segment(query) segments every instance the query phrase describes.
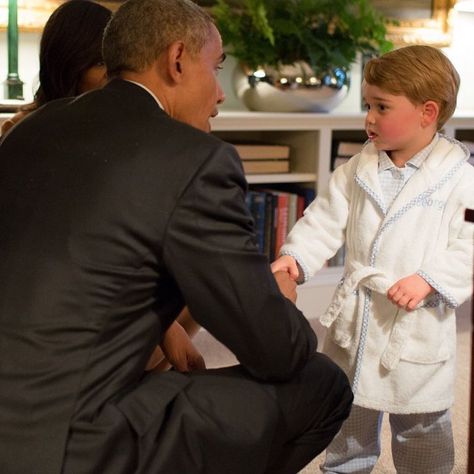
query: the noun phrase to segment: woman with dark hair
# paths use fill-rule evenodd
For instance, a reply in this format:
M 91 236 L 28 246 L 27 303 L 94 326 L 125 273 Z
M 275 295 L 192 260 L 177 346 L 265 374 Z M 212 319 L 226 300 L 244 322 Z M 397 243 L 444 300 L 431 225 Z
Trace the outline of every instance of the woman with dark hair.
M 2 124 L 2 135 L 28 114 L 50 101 L 55 99 L 74 96 L 103 86 L 106 81 L 106 69 L 102 59 L 102 38 L 104 30 L 111 16 L 111 11 L 99 4 L 89 0 L 69 0 L 58 7 L 52 14 L 45 25 L 40 42 L 39 67 L 39 78 L 40 84 L 32 103 L 21 107 L 17 114 Z

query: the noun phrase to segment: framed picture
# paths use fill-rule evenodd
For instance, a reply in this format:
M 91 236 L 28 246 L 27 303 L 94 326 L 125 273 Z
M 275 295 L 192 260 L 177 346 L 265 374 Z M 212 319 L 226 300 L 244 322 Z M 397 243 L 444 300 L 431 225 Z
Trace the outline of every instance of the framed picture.
M 25 31 L 40 31 L 51 14 L 54 10 L 63 1 L 59 0 L 17 0 L 17 20 L 19 29 Z M 8 16 L 9 4 L 8 0 L 0 0 L 0 29 L 6 29 L 8 24 Z
M 374 7 L 387 17 L 395 22 L 388 26 L 388 36 L 395 46 L 401 46 L 411 44 L 427 44 L 439 47 L 449 46 L 451 41 L 450 22 L 450 13 L 457 0 L 398 0 L 394 2 L 386 0 L 371 0 Z
M 17 0 L 17 18 L 18 26 L 20 31 L 41 31 L 49 17 L 56 8 L 67 0 Z M 9 0 L 0 0 L 0 30 L 6 30 L 8 23 L 8 10 Z M 97 2 L 114 11 L 124 0 L 109 0 L 103 1 L 97 0 Z
M 429 44 L 435 46 L 448 46 L 451 40 L 449 20 L 450 12 L 457 0 L 399 0 L 395 1 L 387 0 L 371 0 L 372 5 L 386 17 L 394 22 L 388 26 L 388 38 L 397 46 L 401 46 L 409 44 Z M 215 4 L 215 0 L 194 0 L 199 4 L 206 7 L 209 7 Z M 238 6 L 242 0 L 229 0 L 229 3 Z
M 409 44 L 430 44 L 436 46 L 447 46 L 450 42 L 449 16 L 456 0 L 398 0 L 394 2 L 387 0 L 372 0 L 372 4 L 383 14 L 396 23 L 389 26 L 389 38 L 397 46 Z M 17 0 L 18 8 L 18 23 L 20 30 L 29 30 L 36 31 L 41 30 L 52 12 L 63 0 Z M 8 21 L 8 0 L 0 0 L 0 29 L 6 29 Z M 113 11 L 125 0 L 99 0 L 99 2 Z M 216 1 L 212 0 L 194 0 L 199 4 L 206 7 L 212 6 Z M 236 5 L 243 0 L 230 0 Z

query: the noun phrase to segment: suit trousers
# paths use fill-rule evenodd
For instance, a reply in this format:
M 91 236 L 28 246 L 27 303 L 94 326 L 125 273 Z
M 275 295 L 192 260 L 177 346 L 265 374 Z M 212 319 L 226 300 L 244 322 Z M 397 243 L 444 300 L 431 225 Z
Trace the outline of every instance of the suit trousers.
M 106 474 L 219 474 L 296 473 L 326 448 L 350 413 L 353 396 L 346 376 L 329 358 L 316 352 L 290 382 L 274 383 L 263 383 L 254 379 L 240 366 L 236 366 L 193 372 L 185 375 L 190 382 L 168 402 L 164 410 L 154 410 L 152 392 L 140 400 L 140 408 L 124 417 L 121 402 L 108 404 L 94 423 L 75 423 L 67 447 L 63 474 L 97 473 Z M 163 380 L 180 374 L 168 373 L 146 375 L 149 392 L 157 379 L 163 388 Z

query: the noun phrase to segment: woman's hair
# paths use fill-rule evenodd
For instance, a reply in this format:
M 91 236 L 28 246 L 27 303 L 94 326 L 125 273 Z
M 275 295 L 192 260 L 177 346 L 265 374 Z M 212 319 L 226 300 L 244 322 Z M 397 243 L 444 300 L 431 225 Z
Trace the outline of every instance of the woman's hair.
M 460 81 L 459 75 L 451 62 L 441 51 L 433 47 L 424 45 L 413 45 L 391 51 L 378 58 L 371 59 L 364 68 L 364 79 L 366 83 L 376 86 L 394 95 L 402 95 L 408 98 L 413 104 L 421 104 L 431 100 L 439 105 L 438 130 L 442 127 L 455 111 Z
M 124 71 L 141 72 L 151 65 L 170 44 L 181 39 L 191 54 L 198 54 L 209 38 L 213 19 L 206 11 L 190 0 L 127 0 L 115 13 L 105 32 L 103 46 L 104 59 L 109 77 L 113 77 Z
M 57 8 L 49 18 L 44 28 L 41 39 L 39 60 L 40 64 L 39 73 L 39 79 L 40 85 L 36 93 L 33 108 L 36 108 L 54 99 L 75 96 L 79 93 L 78 87 L 82 74 L 92 66 L 102 63 L 102 39 L 104 30 L 111 16 L 111 11 L 101 5 L 89 0 L 68 0 Z

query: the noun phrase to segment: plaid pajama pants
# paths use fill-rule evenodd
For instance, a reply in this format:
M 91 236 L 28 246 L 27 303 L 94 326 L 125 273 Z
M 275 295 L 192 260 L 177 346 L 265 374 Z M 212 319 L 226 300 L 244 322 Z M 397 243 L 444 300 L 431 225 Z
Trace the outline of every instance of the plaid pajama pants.
M 447 474 L 452 471 L 454 463 L 454 446 L 450 413 L 449 409 L 440 412 L 403 415 L 389 414 L 389 419 L 392 435 L 392 455 L 397 474 Z M 374 467 L 380 455 L 380 436 L 383 412 L 367 409 L 354 405 L 350 416 L 343 425 L 340 431 L 326 450 L 326 461 L 321 467 L 322 472 L 330 474 L 343 473 L 359 474 L 370 473 Z

